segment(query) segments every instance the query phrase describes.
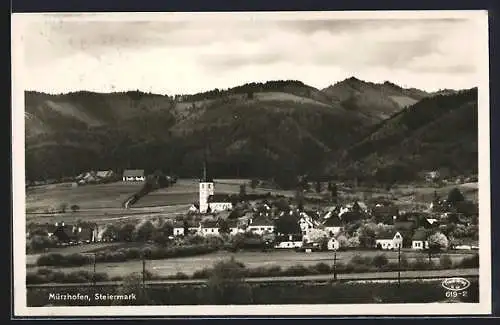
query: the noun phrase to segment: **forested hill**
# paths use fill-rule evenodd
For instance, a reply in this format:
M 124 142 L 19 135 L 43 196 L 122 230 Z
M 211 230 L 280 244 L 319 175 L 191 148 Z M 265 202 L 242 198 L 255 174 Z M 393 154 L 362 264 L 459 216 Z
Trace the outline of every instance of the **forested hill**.
M 169 96 L 139 92 L 105 93 L 82 92 L 54 95 L 26 91 L 26 172 L 29 180 L 71 176 L 87 170 L 113 169 L 119 171 L 127 168 L 142 169 L 151 172 L 158 169 L 184 177 L 195 177 L 199 175 L 204 153 L 208 152 L 211 173 L 218 177 L 271 177 L 291 179 L 293 175 L 322 171 L 335 155 L 360 143 L 370 130 L 380 125 L 386 117 L 405 111 L 410 104 L 432 95 L 422 91 L 405 89 L 390 83 L 372 84 L 350 78 L 336 84 L 328 91 L 320 90 L 298 81 L 272 81 L 264 83 L 252 83 L 225 90 L 215 90 L 193 95 Z M 370 106 L 371 101 L 380 103 Z
M 352 173 L 360 170 L 365 175 L 369 175 L 382 179 L 390 179 L 399 180 L 414 179 L 419 171 L 444 169 L 452 175 L 477 174 L 478 164 L 478 96 L 477 88 L 467 90 L 442 93 L 422 100 L 377 125 L 371 134 L 348 149 L 343 160 L 334 165 L 330 165 L 330 170 L 335 171 L 341 170 Z

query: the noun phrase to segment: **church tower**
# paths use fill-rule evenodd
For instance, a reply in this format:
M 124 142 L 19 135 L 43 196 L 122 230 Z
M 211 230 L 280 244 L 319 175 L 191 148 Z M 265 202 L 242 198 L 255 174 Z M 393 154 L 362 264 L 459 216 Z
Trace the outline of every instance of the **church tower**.
M 203 169 L 203 175 L 201 181 L 200 179 L 199 188 L 199 208 L 201 213 L 206 213 L 208 209 L 209 206 L 208 201 L 209 196 L 214 195 L 214 183 L 212 179 L 207 176 L 207 173 L 206 162 L 204 162 Z

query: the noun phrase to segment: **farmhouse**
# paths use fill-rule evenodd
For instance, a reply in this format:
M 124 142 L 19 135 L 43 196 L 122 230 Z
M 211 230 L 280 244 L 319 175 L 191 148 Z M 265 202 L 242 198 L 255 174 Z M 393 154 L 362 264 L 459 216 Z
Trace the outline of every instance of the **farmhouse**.
M 268 219 L 257 217 L 259 218 L 252 219 L 251 218 L 250 223 L 247 229 L 249 231 L 259 235 L 263 235 L 265 233 L 272 233 L 274 230 L 274 224 L 272 221 L 266 220 Z
M 388 250 L 393 249 L 402 248 L 403 240 L 403 238 L 400 232 L 390 232 L 390 233 L 379 235 L 376 239 L 376 247 L 380 249 L 386 249 Z
M 135 169 L 133 170 L 125 170 L 123 174 L 123 181 L 144 181 L 145 179 L 145 177 L 144 170 L 140 169 Z
M 285 238 L 278 238 L 276 241 L 275 248 L 280 249 L 291 249 L 298 248 L 302 247 L 303 243 L 302 236 L 298 235 L 289 235 Z
M 217 220 L 206 220 L 200 224 L 200 233 L 205 236 L 208 235 L 218 235 L 219 233 L 219 224 Z
M 343 228 L 340 218 L 336 216 L 329 217 L 331 218 L 326 219 L 323 225 L 325 232 L 330 236 L 334 236 L 341 232 Z
M 416 250 L 420 250 L 427 249 L 429 248 L 429 244 L 427 238 L 428 238 L 427 233 L 426 231 L 422 229 L 418 229 L 415 233 L 412 238 L 412 248 Z
M 231 210 L 233 207 L 230 197 L 228 195 L 218 194 L 213 194 L 208 197 L 207 201 L 210 212 L 214 213 Z

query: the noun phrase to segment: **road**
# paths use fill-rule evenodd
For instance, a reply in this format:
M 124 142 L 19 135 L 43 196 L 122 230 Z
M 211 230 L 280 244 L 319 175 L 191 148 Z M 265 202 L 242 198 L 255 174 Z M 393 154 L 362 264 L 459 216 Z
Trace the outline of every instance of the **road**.
M 471 278 L 479 276 L 479 269 L 454 269 L 450 270 L 414 271 L 405 271 L 401 272 L 401 281 L 427 280 L 437 280 L 454 277 L 462 277 Z M 363 273 L 337 274 L 337 281 L 356 282 L 364 281 L 371 282 L 392 282 L 397 281 L 398 275 L 398 271 L 394 272 L 379 272 Z M 277 277 L 266 277 L 246 278 L 245 281 L 251 283 L 276 282 L 321 282 L 334 280 L 333 274 L 325 274 L 323 275 L 291 276 Z M 207 279 L 190 279 L 188 280 L 156 280 L 146 281 L 146 285 L 192 284 L 193 285 L 206 283 Z M 91 286 L 91 283 L 77 283 L 73 284 L 63 283 L 50 283 L 46 284 L 27 285 L 28 288 L 47 287 L 64 287 L 87 286 Z M 117 286 L 122 283 L 119 281 L 98 282 L 96 286 Z

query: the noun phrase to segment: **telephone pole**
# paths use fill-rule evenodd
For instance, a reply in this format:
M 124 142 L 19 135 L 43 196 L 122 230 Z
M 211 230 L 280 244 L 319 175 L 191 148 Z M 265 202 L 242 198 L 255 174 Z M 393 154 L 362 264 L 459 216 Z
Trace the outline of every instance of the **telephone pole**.
M 336 257 L 336 251 L 338 250 L 334 249 L 334 262 L 333 267 L 334 281 L 337 281 L 336 263 L 337 258 Z
M 401 277 L 401 245 L 402 244 L 398 245 L 398 287 L 400 287 Z

